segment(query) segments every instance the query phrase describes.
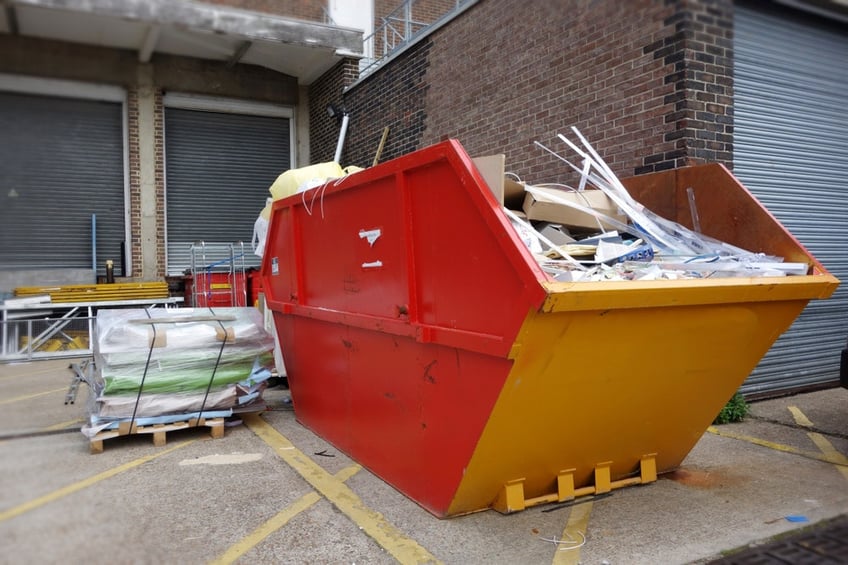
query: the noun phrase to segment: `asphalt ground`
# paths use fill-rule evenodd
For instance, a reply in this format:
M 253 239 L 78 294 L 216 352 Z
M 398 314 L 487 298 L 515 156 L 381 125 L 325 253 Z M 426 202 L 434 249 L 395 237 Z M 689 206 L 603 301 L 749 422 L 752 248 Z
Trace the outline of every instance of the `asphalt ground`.
M 655 483 L 618 489 L 609 494 L 561 505 L 549 504 L 506 516 L 491 510 L 440 521 L 297 422 L 285 387 L 265 391 L 269 411 L 228 423 L 223 438 L 211 439 L 207 427 L 168 432 L 166 445 L 154 446 L 150 436 L 128 436 L 105 440 L 102 454 L 90 454 L 88 439 L 78 432 L 86 413 L 87 386 L 81 385 L 75 403 L 64 403 L 73 374 L 69 359 L 0 365 L 0 563 L 181 563 L 283 563 L 610 564 L 778 563 L 782 557 L 768 556 L 766 549 L 805 538 L 826 539 L 848 512 L 848 390 L 838 388 L 752 403 L 750 416 L 743 422 L 708 429 L 677 471 L 661 475 Z M 821 563 L 839 551 L 838 544 L 822 553 Z M 741 560 L 754 551 L 760 560 Z

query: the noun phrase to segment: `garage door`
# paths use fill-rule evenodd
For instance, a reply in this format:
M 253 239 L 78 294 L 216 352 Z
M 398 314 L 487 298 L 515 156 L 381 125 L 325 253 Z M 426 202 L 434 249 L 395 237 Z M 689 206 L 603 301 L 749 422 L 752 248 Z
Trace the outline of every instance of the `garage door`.
M 274 115 L 245 114 L 167 106 L 165 111 L 167 244 L 168 274 L 181 275 L 191 266 L 191 246 L 202 240 L 210 250 L 243 241 L 246 266 L 258 266 L 260 260 L 252 252 L 250 246 L 255 221 L 270 194 L 268 190 L 277 176 L 289 168 L 291 163 L 290 118 Z M 208 260 L 220 260 L 209 255 Z
M 734 173 L 828 270 L 844 282 L 830 300 L 812 302 L 786 334 L 782 336 L 741 388 L 745 394 L 769 393 L 820 385 L 838 379 L 839 353 L 848 337 L 848 166 L 848 112 L 848 37 L 844 26 L 801 13 L 763 9 L 761 5 L 737 5 L 735 21 L 735 110 Z
M 123 103 L 119 101 L 71 98 L 5 91 L 0 87 L 0 182 L 0 266 L 8 270 L 92 268 L 96 254 L 99 274 L 105 275 L 105 259 L 112 259 L 116 266 L 115 273 L 122 273 L 122 252 L 126 234 L 123 113 Z

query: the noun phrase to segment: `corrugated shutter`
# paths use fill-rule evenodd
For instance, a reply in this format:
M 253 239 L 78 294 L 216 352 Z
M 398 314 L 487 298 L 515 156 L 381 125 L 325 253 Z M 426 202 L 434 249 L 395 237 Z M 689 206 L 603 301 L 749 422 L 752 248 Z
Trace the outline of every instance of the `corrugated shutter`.
M 105 259 L 113 259 L 116 275 L 122 272 L 122 247 L 126 238 L 123 127 L 123 108 L 121 103 L 6 92 L 0 92 L 0 231 L 0 269 L 83 269 L 92 267 L 92 214 L 96 217 L 96 251 L 99 274 L 105 274 Z
M 848 144 L 845 137 L 848 130 L 848 39 L 843 28 L 796 13 L 779 12 L 738 5 L 735 20 L 735 108 L 734 173 L 825 267 L 844 282 L 829 301 L 812 301 L 793 326 L 777 342 L 745 383 L 741 392 L 749 394 L 787 390 L 823 384 L 838 379 L 839 356 L 848 336 Z
M 286 118 L 205 111 L 165 107 L 167 233 L 168 274 L 183 274 L 191 265 L 191 244 L 201 241 L 211 244 L 244 242 L 246 266 L 258 266 L 260 259 L 253 254 L 250 246 L 255 221 L 270 194 L 268 189 L 279 174 L 290 168 L 290 120 Z

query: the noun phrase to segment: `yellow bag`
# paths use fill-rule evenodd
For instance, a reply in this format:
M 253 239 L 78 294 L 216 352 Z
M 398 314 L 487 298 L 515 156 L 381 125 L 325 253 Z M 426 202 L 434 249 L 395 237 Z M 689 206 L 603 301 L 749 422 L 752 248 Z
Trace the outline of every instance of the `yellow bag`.
M 345 173 L 339 164 L 335 162 L 326 162 L 295 169 L 291 169 L 279 175 L 269 189 L 274 200 L 278 200 L 296 193 L 301 185 L 305 182 L 317 179 L 323 180 L 337 178 L 345 175 Z

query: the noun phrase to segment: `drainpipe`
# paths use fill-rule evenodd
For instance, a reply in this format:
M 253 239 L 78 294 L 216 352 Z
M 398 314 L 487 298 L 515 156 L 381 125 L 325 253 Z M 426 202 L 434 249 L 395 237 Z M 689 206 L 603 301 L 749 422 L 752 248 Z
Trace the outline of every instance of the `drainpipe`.
M 334 159 L 335 162 L 340 164 L 340 161 L 345 139 L 349 121 L 349 115 L 346 111 L 343 114 L 339 139 L 338 141 Z

